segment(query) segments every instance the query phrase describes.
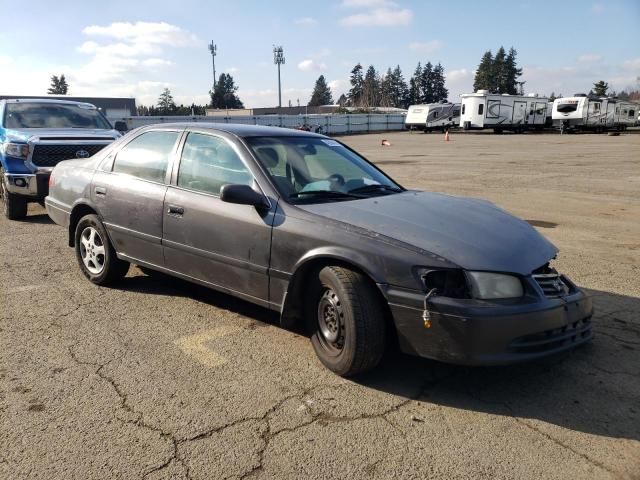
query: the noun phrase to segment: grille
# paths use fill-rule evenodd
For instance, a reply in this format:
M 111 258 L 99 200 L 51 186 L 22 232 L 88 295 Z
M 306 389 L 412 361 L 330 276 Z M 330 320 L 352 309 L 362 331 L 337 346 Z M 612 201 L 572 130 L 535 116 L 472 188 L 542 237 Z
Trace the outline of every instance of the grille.
M 106 144 L 74 145 L 72 144 L 48 145 L 40 145 L 36 144 L 34 148 L 32 159 L 33 164 L 39 166 L 46 166 L 51 167 L 57 165 L 60 161 L 77 158 L 76 152 L 83 150 L 89 153 L 89 156 L 94 155 L 106 146 Z
M 532 276 L 536 281 L 543 291 L 545 296 L 549 298 L 554 298 L 567 295 L 570 291 L 569 286 L 563 281 L 562 276 L 554 272 L 555 273 L 535 274 Z
M 592 330 L 591 315 L 583 319 L 564 326 L 560 328 L 552 329 L 518 338 L 511 343 L 510 348 L 517 353 L 535 353 L 558 349 L 586 341 L 592 337 Z

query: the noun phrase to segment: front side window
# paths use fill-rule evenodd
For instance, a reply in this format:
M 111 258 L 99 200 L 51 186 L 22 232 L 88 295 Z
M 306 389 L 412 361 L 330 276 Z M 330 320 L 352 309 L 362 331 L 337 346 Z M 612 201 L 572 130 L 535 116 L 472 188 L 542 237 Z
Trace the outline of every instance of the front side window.
M 281 194 L 292 201 L 326 201 L 356 199 L 369 196 L 390 194 L 404 191 L 401 187 L 364 159 L 335 140 L 324 138 L 292 136 L 280 137 L 249 137 L 246 141 L 258 160 L 269 174 Z
M 140 179 L 152 181 L 160 183 L 164 182 L 171 154 L 173 152 L 179 133 L 170 131 L 151 131 L 142 134 L 124 146 L 118 153 L 115 160 L 113 170 L 115 172 L 131 175 Z
M 462 105 L 461 114 L 465 114 L 465 106 L 467 105 L 463 104 Z
M 4 124 L 6 128 L 77 128 L 100 129 L 111 129 L 112 127 L 100 112 L 93 105 L 26 102 L 24 103 L 7 103 L 5 110 Z
M 218 195 L 223 185 L 230 184 L 237 184 L 252 185 L 253 177 L 231 146 L 223 139 L 209 135 L 194 133 L 190 133 L 186 139 L 181 158 L 178 174 L 177 185 L 181 187 L 202 192 Z
M 484 110 L 484 104 L 482 103 L 480 103 L 478 107 L 478 115 L 482 115 Z

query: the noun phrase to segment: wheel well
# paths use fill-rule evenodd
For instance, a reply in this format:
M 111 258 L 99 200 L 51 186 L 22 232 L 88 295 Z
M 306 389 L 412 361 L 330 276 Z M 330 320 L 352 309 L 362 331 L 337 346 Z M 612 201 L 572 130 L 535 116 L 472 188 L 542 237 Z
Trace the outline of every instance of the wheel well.
M 95 210 L 89 206 L 85 204 L 80 204 L 73 208 L 70 217 L 69 227 L 68 234 L 68 243 L 70 247 L 75 247 L 75 233 L 76 227 L 81 218 L 89 214 L 96 214 Z
M 338 266 L 348 268 L 357 271 L 371 281 L 380 296 L 381 304 L 385 311 L 385 320 L 387 324 L 388 338 L 396 338 L 394 325 L 390 308 L 383 294 L 378 288 L 376 283 L 369 274 L 357 265 L 347 261 L 329 257 L 321 257 L 310 260 L 299 266 L 292 276 L 288 286 L 281 315 L 281 325 L 285 328 L 297 330 L 304 330 L 304 323 L 303 323 L 306 298 L 306 286 L 317 277 L 320 270 L 326 266 Z

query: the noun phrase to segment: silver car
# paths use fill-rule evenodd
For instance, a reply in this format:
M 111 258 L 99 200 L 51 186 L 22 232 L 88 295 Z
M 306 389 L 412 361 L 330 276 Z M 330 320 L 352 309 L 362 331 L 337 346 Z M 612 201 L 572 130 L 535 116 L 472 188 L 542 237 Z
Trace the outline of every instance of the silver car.
M 303 325 L 309 333 L 316 353 L 324 365 L 340 375 L 352 375 L 376 367 L 389 343 L 396 342 L 404 352 L 458 364 L 493 365 L 533 359 L 572 348 L 591 339 L 592 300 L 550 264 L 558 250 L 531 226 L 486 201 L 405 189 L 340 141 L 316 134 L 272 127 L 206 124 L 166 124 L 141 128 L 126 135 L 90 159 L 65 161 L 54 168 L 46 207 L 52 220 L 67 228 L 82 272 L 93 282 L 102 286 L 125 276 L 131 263 L 156 270 L 228 293 L 281 313 L 282 326 Z

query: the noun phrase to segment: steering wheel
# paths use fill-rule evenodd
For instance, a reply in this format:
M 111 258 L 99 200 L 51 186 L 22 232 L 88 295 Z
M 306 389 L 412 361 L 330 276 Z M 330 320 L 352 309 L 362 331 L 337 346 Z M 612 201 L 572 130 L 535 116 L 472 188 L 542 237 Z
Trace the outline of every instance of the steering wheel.
M 339 174 L 333 174 L 326 179 L 332 183 L 330 184 L 335 184 L 339 186 L 344 186 L 345 182 L 345 180 L 343 176 Z

